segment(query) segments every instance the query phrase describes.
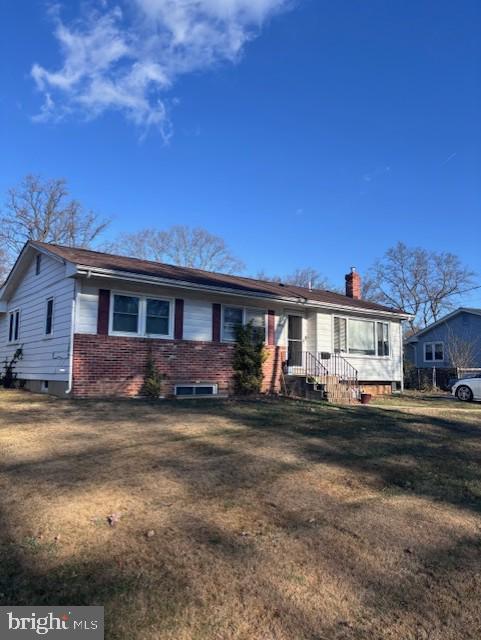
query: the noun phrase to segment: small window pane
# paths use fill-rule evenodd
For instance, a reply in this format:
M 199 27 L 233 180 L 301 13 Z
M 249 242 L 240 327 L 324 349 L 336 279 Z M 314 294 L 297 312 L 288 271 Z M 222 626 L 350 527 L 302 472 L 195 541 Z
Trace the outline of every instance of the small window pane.
M 212 386 L 201 386 L 203 387 L 198 386 L 200 387 L 195 387 L 195 395 L 213 395 L 214 390 Z
M 21 312 L 17 311 L 15 313 L 15 319 L 14 338 L 16 342 L 19 338 L 19 323 L 20 313 Z
M 12 313 L 10 314 L 9 323 L 9 342 L 11 342 L 13 341 L 14 329 L 14 314 Z
M 169 331 L 169 319 L 167 318 L 154 317 L 148 316 L 146 322 L 146 333 L 150 334 L 163 335 L 168 335 Z
M 113 325 L 113 330 L 119 332 L 134 333 L 138 333 L 138 320 L 139 298 L 130 296 L 114 295 L 114 302 Z
M 375 326 L 374 322 L 357 320 L 351 320 L 349 322 L 349 353 L 359 355 L 375 355 Z
M 386 323 L 377 323 L 377 340 L 378 356 L 389 356 L 389 325 Z
M 178 386 L 176 389 L 176 395 L 180 396 L 193 395 L 194 395 L 194 387 L 190 386 Z
M 334 353 L 347 352 L 347 338 L 346 329 L 347 323 L 345 318 L 334 317 Z
M 151 299 L 147 299 L 147 314 L 154 316 L 164 316 L 168 317 L 169 313 L 169 308 L 170 306 L 168 301 L 159 300 Z
M 36 275 L 39 275 L 41 270 L 41 254 L 38 254 L 36 257 L 36 265 L 35 269 L 36 271 Z
M 433 354 L 432 345 L 430 344 L 425 344 L 425 360 L 428 361 L 432 361 L 433 359 Z
M 169 335 L 169 319 L 170 305 L 168 301 L 152 299 L 147 299 L 147 307 L 146 330 L 146 334 L 165 335 Z
M 124 313 L 136 315 L 138 314 L 139 299 L 135 297 L 128 296 L 116 295 L 114 299 L 114 309 L 115 313 Z
M 435 346 L 435 360 L 440 361 L 444 359 L 444 353 L 443 344 L 441 343 L 436 343 Z
M 53 300 L 51 299 L 47 301 L 46 322 L 45 331 L 46 335 L 50 335 L 52 333 L 53 313 Z
M 225 307 L 224 312 L 223 339 L 228 340 L 234 341 L 236 337 L 236 328 L 243 325 L 243 308 Z

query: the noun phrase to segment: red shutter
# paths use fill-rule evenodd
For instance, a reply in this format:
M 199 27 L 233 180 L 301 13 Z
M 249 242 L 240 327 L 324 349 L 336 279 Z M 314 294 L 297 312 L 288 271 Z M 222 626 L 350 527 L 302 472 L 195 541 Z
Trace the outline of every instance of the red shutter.
M 221 305 L 215 302 L 212 306 L 212 340 L 215 342 L 220 342 L 221 338 Z
M 183 340 L 183 333 L 184 311 L 184 299 L 175 299 L 175 308 L 174 331 L 174 338 L 178 340 Z
M 108 335 L 109 327 L 109 318 L 110 296 L 110 290 L 100 289 L 99 292 L 98 310 L 98 314 L 97 333 L 101 335 Z
M 268 310 L 268 316 L 267 341 L 268 345 L 275 345 L 275 310 Z

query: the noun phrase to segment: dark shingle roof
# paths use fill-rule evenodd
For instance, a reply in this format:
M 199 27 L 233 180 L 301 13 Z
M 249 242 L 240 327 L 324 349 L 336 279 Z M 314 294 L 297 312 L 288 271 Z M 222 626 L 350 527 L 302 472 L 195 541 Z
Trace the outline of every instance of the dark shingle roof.
M 370 310 L 395 313 L 404 313 L 400 310 L 391 308 L 368 301 L 358 300 L 333 292 L 315 289 L 311 290 L 307 288 L 286 284 L 226 274 L 217 273 L 134 258 L 104 253 L 85 249 L 69 247 L 39 242 L 30 242 L 34 246 L 45 249 L 58 256 L 70 262 L 89 267 L 121 271 L 185 282 L 198 285 L 220 287 L 243 292 L 261 294 L 268 296 L 305 298 L 310 301 Z

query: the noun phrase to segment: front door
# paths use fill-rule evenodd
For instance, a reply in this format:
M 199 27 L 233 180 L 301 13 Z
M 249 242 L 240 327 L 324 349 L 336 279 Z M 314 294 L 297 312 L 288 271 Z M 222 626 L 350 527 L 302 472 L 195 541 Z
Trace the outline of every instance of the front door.
M 288 365 L 290 373 L 295 373 L 296 368 L 301 368 L 303 363 L 303 320 L 302 316 L 294 315 L 288 315 Z

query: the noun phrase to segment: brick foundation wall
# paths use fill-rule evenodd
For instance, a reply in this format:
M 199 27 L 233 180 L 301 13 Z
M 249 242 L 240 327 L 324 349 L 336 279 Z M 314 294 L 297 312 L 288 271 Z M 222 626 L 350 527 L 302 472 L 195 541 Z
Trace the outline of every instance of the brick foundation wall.
M 371 394 L 374 396 L 383 395 L 392 395 L 392 383 L 376 382 L 359 382 L 360 386 L 363 392 Z
M 219 393 L 232 393 L 232 366 L 233 344 L 179 340 L 158 340 L 100 335 L 76 334 L 74 338 L 73 369 L 73 395 L 79 397 L 137 396 L 143 383 L 147 358 L 151 348 L 158 369 L 167 376 L 164 389 L 167 396 L 173 394 L 175 384 L 199 382 L 217 384 Z M 275 346 L 266 346 L 268 358 L 264 365 L 263 392 L 276 393 L 280 388 L 280 376 L 285 355 L 285 350 Z

